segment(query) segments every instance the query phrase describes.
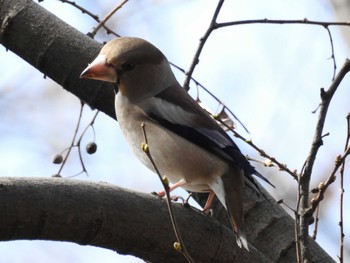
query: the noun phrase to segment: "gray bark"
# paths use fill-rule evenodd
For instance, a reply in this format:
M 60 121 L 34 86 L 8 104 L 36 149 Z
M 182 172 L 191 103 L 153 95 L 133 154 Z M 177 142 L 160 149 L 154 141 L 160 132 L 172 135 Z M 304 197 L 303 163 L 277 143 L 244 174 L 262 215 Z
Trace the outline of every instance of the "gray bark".
M 184 258 L 171 247 L 175 240 L 164 201 L 146 194 L 127 191 L 112 185 L 61 179 L 36 179 L 0 178 L 0 240 L 39 239 L 69 241 L 84 245 L 92 245 L 111 249 L 123 254 L 131 254 L 155 262 L 181 262 Z M 114 91 L 111 85 L 89 80 L 79 80 L 79 74 L 99 51 L 101 45 L 90 38 L 74 29 L 35 3 L 29 0 L 0 0 L 0 43 L 91 106 L 114 118 Z M 227 223 L 227 217 L 221 206 L 215 206 L 214 214 L 223 224 L 190 208 L 175 205 L 176 216 L 188 251 L 197 262 L 296 262 L 294 238 L 294 221 L 283 209 L 272 200 L 268 201 L 246 189 L 245 196 L 245 224 L 251 251 L 247 252 L 235 246 L 235 238 Z M 310 251 L 313 262 L 334 262 L 315 241 L 310 239 Z

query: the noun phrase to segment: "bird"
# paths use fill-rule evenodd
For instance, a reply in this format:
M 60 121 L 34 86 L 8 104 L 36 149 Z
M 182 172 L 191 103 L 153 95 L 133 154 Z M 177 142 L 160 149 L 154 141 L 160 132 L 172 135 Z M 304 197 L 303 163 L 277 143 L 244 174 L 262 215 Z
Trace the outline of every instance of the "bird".
M 238 246 L 243 247 L 249 251 L 248 242 L 244 228 L 243 194 L 246 180 L 254 183 L 252 176 L 254 174 L 263 178 L 248 161 L 231 138 L 220 126 L 188 93 L 177 81 L 165 56 L 158 48 L 146 40 L 135 37 L 120 37 L 107 42 L 96 57 L 81 74 L 80 78 L 88 78 L 113 83 L 116 91 L 115 98 L 115 108 L 116 116 L 123 134 L 134 153 L 143 164 L 155 172 L 155 168 L 150 159 L 141 147 L 146 137 L 150 155 L 159 173 L 166 176 L 173 184 L 169 190 L 181 187 L 191 192 L 204 192 L 209 193 L 208 200 L 202 211 L 208 211 L 215 195 L 227 211 Z M 159 193 L 164 196 L 164 191 Z

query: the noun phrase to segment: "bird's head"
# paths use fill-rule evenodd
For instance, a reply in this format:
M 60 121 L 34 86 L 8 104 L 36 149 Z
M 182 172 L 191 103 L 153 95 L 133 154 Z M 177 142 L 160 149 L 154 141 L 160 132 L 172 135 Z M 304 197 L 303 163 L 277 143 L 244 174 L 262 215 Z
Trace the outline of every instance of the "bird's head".
M 115 83 L 118 85 L 118 90 L 125 96 L 132 98 L 136 97 L 141 98 L 149 97 L 154 95 L 177 82 L 171 70 L 167 60 L 160 50 L 150 43 L 140 38 L 122 37 L 110 41 L 103 47 L 98 55 L 92 63 L 84 70 L 80 76 L 82 78 L 88 78 Z

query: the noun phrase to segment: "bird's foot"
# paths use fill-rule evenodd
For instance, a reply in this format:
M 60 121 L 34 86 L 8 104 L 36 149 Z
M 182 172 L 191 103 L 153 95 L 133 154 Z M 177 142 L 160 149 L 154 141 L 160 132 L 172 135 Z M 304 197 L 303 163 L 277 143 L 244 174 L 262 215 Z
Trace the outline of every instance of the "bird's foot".
M 162 198 L 166 196 L 166 192 L 164 191 L 162 191 L 156 192 L 155 191 L 150 194 L 154 195 L 160 198 Z M 185 200 L 183 197 L 176 195 L 172 195 L 174 196 L 170 196 L 170 199 L 173 201 L 178 201 L 180 198 L 184 204 Z
M 203 212 L 208 215 L 212 215 L 211 205 L 212 205 L 213 200 L 215 196 L 215 194 L 212 190 L 209 194 L 208 198 L 204 207 L 202 211 Z

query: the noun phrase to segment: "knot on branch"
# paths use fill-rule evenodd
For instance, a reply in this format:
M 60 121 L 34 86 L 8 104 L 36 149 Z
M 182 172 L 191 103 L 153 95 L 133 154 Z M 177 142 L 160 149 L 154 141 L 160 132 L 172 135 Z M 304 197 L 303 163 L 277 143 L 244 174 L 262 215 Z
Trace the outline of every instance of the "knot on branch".
M 322 100 L 326 100 L 328 98 L 327 93 L 324 88 L 320 88 L 320 96 Z

